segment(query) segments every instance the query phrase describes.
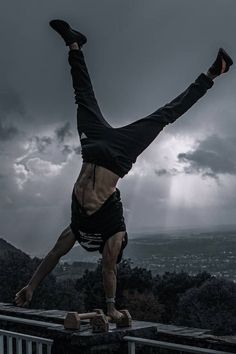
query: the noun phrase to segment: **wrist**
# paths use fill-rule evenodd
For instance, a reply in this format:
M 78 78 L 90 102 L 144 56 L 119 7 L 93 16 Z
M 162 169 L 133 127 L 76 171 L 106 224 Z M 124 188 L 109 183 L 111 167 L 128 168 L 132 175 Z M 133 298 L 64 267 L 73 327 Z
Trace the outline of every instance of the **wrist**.
M 108 312 L 113 310 L 114 308 L 115 310 L 115 297 L 106 297 L 106 301 L 107 307 Z
M 115 301 L 115 297 L 106 297 L 106 303 L 108 304 L 112 304 L 113 303 L 114 305 Z
M 115 303 L 108 303 L 107 306 L 107 311 L 109 312 L 115 309 Z
M 29 288 L 33 293 L 36 288 L 36 284 L 35 286 L 33 283 L 29 282 L 27 285 L 28 289 Z

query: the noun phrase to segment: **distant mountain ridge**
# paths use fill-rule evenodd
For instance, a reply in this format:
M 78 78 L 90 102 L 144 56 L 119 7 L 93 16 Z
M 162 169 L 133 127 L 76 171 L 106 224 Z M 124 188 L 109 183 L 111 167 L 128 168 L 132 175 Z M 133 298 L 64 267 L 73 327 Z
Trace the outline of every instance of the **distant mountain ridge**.
M 15 257 L 24 261 L 27 261 L 29 265 L 30 263 L 34 264 L 34 260 L 38 259 L 39 260 L 43 259 L 45 255 L 37 257 L 35 256 L 31 256 L 22 251 L 11 244 L 4 239 L 0 237 L 0 261 L 6 261 L 11 257 Z M 91 263 L 91 261 L 85 262 L 80 259 L 83 257 L 76 257 L 76 252 L 83 251 L 87 254 L 88 253 L 81 249 L 80 245 L 79 247 L 75 247 L 74 253 L 74 257 L 71 263 L 75 262 L 74 265 L 74 269 L 81 268 L 81 272 L 85 270 L 86 269 L 94 269 L 94 264 L 96 264 L 96 257 L 95 258 Z M 55 276 L 61 275 L 59 276 L 63 279 L 61 272 L 60 267 L 67 259 L 64 257 L 62 257 L 59 263 L 53 271 Z M 100 257 L 98 256 L 97 256 L 98 259 Z M 77 274 L 79 274 L 78 272 L 77 270 Z
M 26 259 L 31 260 L 30 256 L 25 253 L 8 242 L 2 238 L 0 238 L 0 260 L 2 260 L 6 259 L 10 256 L 14 254 L 15 255 L 19 256 L 22 258 Z

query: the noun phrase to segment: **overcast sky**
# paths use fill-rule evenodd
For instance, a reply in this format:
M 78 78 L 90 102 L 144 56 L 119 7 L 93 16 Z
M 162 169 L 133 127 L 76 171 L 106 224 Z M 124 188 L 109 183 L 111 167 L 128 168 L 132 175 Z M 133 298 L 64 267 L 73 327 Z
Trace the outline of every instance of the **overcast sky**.
M 236 0 L 115 0 L 49 0 L 24 0 L 20 1 L 4 0 L 0 6 L 0 41 L 1 45 L 0 72 L 0 215 L 1 224 L 0 236 L 27 252 L 34 254 L 46 252 L 52 247 L 61 231 L 70 221 L 70 201 L 72 188 L 81 166 L 81 159 L 76 128 L 76 112 L 67 57 L 67 50 L 62 41 L 48 25 L 50 19 L 62 17 L 87 35 L 89 41 L 83 50 L 99 104 L 104 115 L 111 125 L 115 127 L 124 125 L 149 114 L 181 93 L 201 72 L 205 72 L 215 59 L 219 47 L 224 47 L 236 61 L 235 22 Z M 197 104 L 174 124 L 167 127 L 138 159 L 132 171 L 118 183 L 124 205 L 128 230 L 150 227 L 159 228 L 235 223 L 236 201 L 235 197 L 236 185 L 235 179 L 236 171 L 235 155 L 236 151 L 236 73 L 234 65 L 230 72 L 215 80 L 215 85 Z

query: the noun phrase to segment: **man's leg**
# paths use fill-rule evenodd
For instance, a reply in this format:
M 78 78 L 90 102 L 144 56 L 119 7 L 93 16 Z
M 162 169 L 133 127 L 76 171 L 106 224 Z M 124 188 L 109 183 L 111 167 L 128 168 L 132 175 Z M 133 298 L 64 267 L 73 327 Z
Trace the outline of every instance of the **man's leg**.
M 116 322 L 123 316 L 115 307 L 115 299 L 117 283 L 117 260 L 122 247 L 122 243 L 125 237 L 126 231 L 122 231 L 117 233 L 108 239 L 105 244 L 102 255 L 103 259 L 102 262 L 102 266 L 103 282 L 105 294 L 107 301 L 107 314 L 112 317 Z
M 171 102 L 160 108 L 148 116 L 130 124 L 120 128 L 117 128 L 113 140 L 117 146 L 119 146 L 124 155 L 123 158 L 127 158 L 135 163 L 136 159 L 151 143 L 163 129 L 167 125 L 175 121 L 191 108 L 207 91 L 207 90 L 213 86 L 213 79 L 222 74 L 228 71 L 233 62 L 227 53 L 220 47 L 217 57 L 215 61 L 206 74 L 202 74 L 183 92 L 173 100 Z
M 173 100 L 169 103 L 155 111 L 149 115 L 130 124 L 116 129 L 118 133 L 118 138 L 120 138 L 120 143 L 131 159 L 134 162 L 139 155 L 146 149 L 162 130 L 167 125 L 174 122 L 195 104 L 207 91 L 213 84 L 212 80 L 204 74 L 201 74 L 189 87 Z
M 70 45 L 69 58 L 68 58 L 71 69 L 72 80 L 75 96 L 76 104 L 78 104 L 77 119 L 78 133 L 79 131 L 80 139 L 83 132 L 86 137 L 93 139 L 100 138 L 106 128 L 111 128 L 111 126 L 107 123 L 102 114 L 96 99 L 87 67 L 85 61 L 83 53 L 78 47 L 76 50 L 76 42 L 75 44 Z
M 78 105 L 77 118 L 77 123 L 79 135 L 81 139 L 81 143 L 83 143 L 82 139 L 90 138 L 93 139 L 97 139 L 101 138 L 105 130 L 111 127 L 104 118 L 101 112 L 94 94 L 93 88 L 85 61 L 83 53 L 81 49 L 87 41 L 86 36 L 76 30 L 72 29 L 68 23 L 62 20 L 57 19 L 50 21 L 50 25 L 62 38 L 70 49 L 69 54 L 69 63 L 71 67 L 72 80 L 75 93 L 75 98 Z

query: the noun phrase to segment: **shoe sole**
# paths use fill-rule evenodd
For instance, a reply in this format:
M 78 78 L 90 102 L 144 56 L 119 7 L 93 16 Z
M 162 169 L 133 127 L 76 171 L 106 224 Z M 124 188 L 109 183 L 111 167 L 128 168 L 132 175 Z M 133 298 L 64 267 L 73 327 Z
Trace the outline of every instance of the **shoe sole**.
M 227 66 L 225 71 L 223 72 L 227 72 L 228 71 L 230 66 L 233 65 L 233 61 L 232 59 L 226 51 L 222 48 L 221 49 L 220 47 L 219 52 L 221 56 L 224 60 L 225 61 Z
M 71 31 L 74 35 L 78 37 L 77 41 L 80 46 L 84 45 L 87 41 L 87 38 L 81 33 L 77 31 L 72 29 L 68 23 L 62 20 L 57 20 L 57 19 L 49 22 L 49 25 L 58 33 L 63 37 L 64 33 L 66 30 Z M 75 41 L 76 43 L 76 38 Z

